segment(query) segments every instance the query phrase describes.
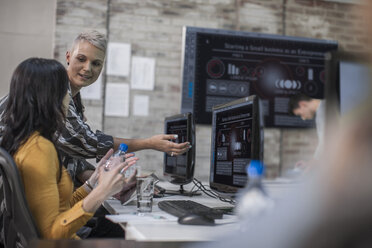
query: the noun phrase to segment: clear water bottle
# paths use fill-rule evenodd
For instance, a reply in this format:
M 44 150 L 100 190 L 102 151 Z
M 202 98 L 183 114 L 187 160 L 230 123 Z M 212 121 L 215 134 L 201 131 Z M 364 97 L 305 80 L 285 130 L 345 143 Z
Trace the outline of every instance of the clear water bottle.
M 125 155 L 128 149 L 128 147 L 125 143 L 121 143 L 118 150 L 107 160 L 104 166 L 104 169 L 107 171 L 111 169 L 114 163 L 113 164 L 113 160 L 115 160 L 119 159 L 121 163 L 125 161 Z
M 267 193 L 264 188 L 262 181 L 264 171 L 264 167 L 261 161 L 257 160 L 251 160 L 250 164 L 246 168 L 247 173 L 248 177 L 248 181 L 246 187 L 242 191 L 240 196 L 237 202 L 236 211 L 237 215 L 243 218 L 256 217 L 260 215 L 265 211 L 273 207 L 273 201 L 269 198 Z
M 128 177 L 129 177 L 133 175 L 133 172 L 134 174 L 136 169 L 137 171 L 137 175 L 140 175 L 140 168 L 137 164 L 137 163 L 131 166 L 125 171 L 125 175 L 123 176 Z

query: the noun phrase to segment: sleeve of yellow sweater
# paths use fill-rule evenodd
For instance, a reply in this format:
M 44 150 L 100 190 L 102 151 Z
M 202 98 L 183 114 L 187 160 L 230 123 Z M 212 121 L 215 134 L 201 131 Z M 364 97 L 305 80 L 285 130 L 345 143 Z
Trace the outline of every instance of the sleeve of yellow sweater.
M 25 146 L 19 151 L 23 154 L 22 161 L 15 161 L 19 166 L 25 189 L 26 197 L 31 211 L 43 238 L 50 239 L 58 239 L 74 237 L 75 232 L 80 228 L 91 218 L 93 214 L 85 212 L 82 207 L 82 201 L 77 202 L 72 208 L 61 208 L 60 203 L 60 197 L 57 182 L 59 171 L 59 164 L 56 150 L 53 144 L 47 140 L 38 138 L 38 142 L 29 146 Z M 73 193 L 70 191 L 71 198 Z
M 84 187 L 84 185 L 75 190 L 70 200 L 70 205 L 72 206 L 79 202 L 87 196 L 88 194 Z

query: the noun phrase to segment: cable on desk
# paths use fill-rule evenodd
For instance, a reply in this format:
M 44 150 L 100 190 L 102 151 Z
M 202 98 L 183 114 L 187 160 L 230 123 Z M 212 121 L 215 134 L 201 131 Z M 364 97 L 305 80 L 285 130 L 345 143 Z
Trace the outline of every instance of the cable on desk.
M 194 185 L 191 191 L 196 187 L 201 191 L 208 196 L 213 197 L 211 198 L 219 199 L 220 201 L 229 203 L 233 205 L 235 205 L 236 201 L 233 199 L 226 198 L 222 197 L 217 193 L 211 189 L 207 189 L 205 185 L 203 185 L 200 181 L 195 178 L 193 180 Z

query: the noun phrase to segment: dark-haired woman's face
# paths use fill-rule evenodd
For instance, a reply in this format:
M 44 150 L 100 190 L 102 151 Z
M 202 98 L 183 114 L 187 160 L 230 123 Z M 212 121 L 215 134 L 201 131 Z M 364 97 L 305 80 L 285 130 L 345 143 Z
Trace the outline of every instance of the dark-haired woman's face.
M 71 84 L 73 95 L 74 95 L 83 87 L 88 86 L 96 81 L 102 69 L 104 61 L 105 56 L 105 52 L 99 49 L 86 41 L 82 41 L 76 45 L 73 51 L 66 52 L 66 59 L 69 64 L 67 68 L 68 76 Z

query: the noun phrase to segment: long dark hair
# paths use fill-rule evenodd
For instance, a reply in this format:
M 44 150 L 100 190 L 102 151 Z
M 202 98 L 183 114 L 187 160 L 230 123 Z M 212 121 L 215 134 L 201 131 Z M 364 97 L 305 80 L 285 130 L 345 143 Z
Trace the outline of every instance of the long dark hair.
M 29 58 L 18 65 L 14 72 L 11 80 L 10 91 L 8 97 L 8 102 L 3 117 L 5 128 L 1 145 L 5 149 L 13 156 L 21 145 L 37 130 L 41 135 L 55 144 L 57 138 L 54 133 L 60 130 L 64 124 L 64 120 L 65 116 L 62 103 L 68 89 L 68 78 L 67 73 L 62 64 L 57 61 L 52 59 L 34 58 Z

